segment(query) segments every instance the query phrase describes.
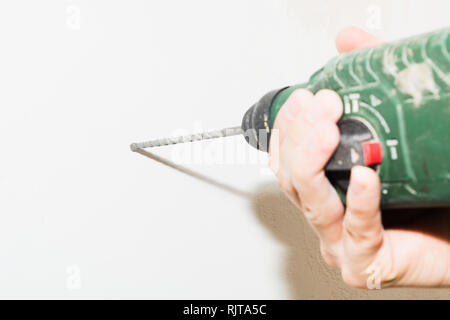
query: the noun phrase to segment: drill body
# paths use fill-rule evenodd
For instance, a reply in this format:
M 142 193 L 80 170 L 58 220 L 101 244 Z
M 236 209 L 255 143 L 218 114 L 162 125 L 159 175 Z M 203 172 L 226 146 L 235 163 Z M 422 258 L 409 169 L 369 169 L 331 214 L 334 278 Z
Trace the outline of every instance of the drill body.
M 268 151 L 262 140 L 269 142 L 274 122 L 281 107 L 296 88 L 306 88 L 315 93 L 322 89 L 330 89 L 336 91 L 342 99 L 344 106 L 344 114 L 338 124 L 341 134 L 341 141 L 334 155 L 326 167 L 326 172 L 330 180 L 336 188 L 344 202 L 351 168 L 356 165 L 367 165 L 377 171 L 381 180 L 382 208 L 450 206 L 450 28 L 395 42 L 342 54 L 334 58 L 324 67 L 315 73 L 306 83 L 274 91 L 266 95 L 245 114 L 242 126 L 243 131 L 252 130 L 266 132 L 266 137 L 246 135 L 248 142 L 263 151 Z

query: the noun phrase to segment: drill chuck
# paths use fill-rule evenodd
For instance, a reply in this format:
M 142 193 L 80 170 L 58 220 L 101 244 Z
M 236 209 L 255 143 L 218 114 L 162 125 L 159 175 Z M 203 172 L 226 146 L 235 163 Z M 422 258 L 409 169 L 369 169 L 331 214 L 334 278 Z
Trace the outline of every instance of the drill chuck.
M 264 152 L 268 152 L 272 128 L 270 124 L 271 109 L 275 98 L 279 95 L 278 94 L 289 87 L 283 87 L 285 88 L 270 91 L 266 94 L 246 112 L 243 118 L 241 127 L 245 140 L 253 147 Z

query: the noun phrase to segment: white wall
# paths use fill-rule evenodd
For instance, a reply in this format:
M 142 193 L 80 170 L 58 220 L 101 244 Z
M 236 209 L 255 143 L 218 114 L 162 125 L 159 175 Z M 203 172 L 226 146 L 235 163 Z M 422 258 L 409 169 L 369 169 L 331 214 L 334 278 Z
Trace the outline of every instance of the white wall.
M 449 297 L 446 291 L 393 290 L 386 294 L 350 290 L 340 282 L 338 273 L 327 268 L 319 258 L 316 239 L 297 212 L 279 192 L 274 179 L 265 169 L 264 158 L 250 161 L 257 153 L 249 149 L 240 137 L 213 142 L 155 150 L 155 154 L 170 160 L 186 158 L 183 165 L 206 179 L 195 178 L 128 150 L 129 142 L 174 134 L 238 125 L 245 110 L 268 90 L 303 81 L 335 54 L 334 37 L 341 27 L 355 23 L 389 40 L 446 26 L 450 5 L 447 1 L 275 0 L 171 0 L 167 1 L 121 0 L 58 0 L 24 1 L 2 0 L 0 4 L 0 165 L 0 297 L 70 298 L 274 298 L 417 297 Z M 229 148 L 226 159 L 220 154 L 224 147 Z

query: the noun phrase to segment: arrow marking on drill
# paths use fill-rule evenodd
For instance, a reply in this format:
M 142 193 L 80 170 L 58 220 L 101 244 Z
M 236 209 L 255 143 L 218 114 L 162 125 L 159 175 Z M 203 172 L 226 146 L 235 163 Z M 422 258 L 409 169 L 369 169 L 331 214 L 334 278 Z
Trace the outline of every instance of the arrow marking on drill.
M 351 148 L 351 160 L 353 164 L 357 163 L 357 162 L 360 158 L 360 156 L 358 152 L 353 148 Z
M 376 107 L 382 103 L 382 102 L 377 96 L 373 95 L 370 96 L 371 104 L 374 107 Z

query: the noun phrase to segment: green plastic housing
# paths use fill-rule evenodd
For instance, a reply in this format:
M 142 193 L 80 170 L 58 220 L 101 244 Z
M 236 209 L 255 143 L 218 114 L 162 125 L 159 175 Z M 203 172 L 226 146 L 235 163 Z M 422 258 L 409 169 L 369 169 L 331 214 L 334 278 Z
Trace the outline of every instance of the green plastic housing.
M 450 28 L 378 46 L 339 55 L 314 74 L 307 83 L 290 87 L 279 93 L 272 103 L 270 118 L 271 129 L 278 112 L 293 91 L 299 88 L 306 88 L 315 93 L 322 89 L 330 89 L 335 91 L 341 96 L 344 106 L 344 117 L 354 117 L 362 119 L 372 127 L 382 145 L 383 153 L 383 162 L 377 168 L 382 184 L 382 195 L 381 206 L 386 207 L 415 207 L 450 206 Z M 344 202 L 346 196 L 342 190 L 338 190 Z

